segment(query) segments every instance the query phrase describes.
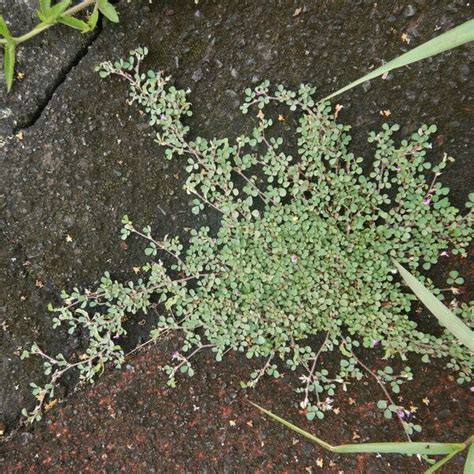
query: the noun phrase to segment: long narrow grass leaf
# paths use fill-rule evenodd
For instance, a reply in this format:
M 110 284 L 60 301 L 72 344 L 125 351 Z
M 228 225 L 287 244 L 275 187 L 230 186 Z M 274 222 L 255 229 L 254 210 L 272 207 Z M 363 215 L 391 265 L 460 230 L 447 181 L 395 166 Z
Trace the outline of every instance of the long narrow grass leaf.
M 41 13 L 43 14 L 47 14 L 47 13 L 51 7 L 51 0 L 40 0 L 39 4 Z
M 264 413 L 278 422 L 298 433 L 326 449 L 333 452 L 340 453 L 393 453 L 413 455 L 413 454 L 428 455 L 440 455 L 456 453 L 464 448 L 464 443 L 448 443 L 426 442 L 391 442 L 371 443 L 351 444 L 334 446 L 311 434 L 254 403 L 249 402 Z
M 71 0 L 62 0 L 62 1 L 58 3 L 53 6 L 45 13 L 47 18 L 48 22 L 52 22 L 56 21 L 58 17 L 62 15 L 64 13 L 71 3 Z
M 7 89 L 8 93 L 11 89 L 13 84 L 15 61 L 15 56 L 16 52 L 15 43 L 12 41 L 8 41 L 4 48 L 4 72 Z
M 283 419 L 269 411 L 252 402 L 249 402 L 254 406 L 267 415 L 280 423 L 307 438 L 326 449 L 334 452 L 334 446 L 331 445 L 323 440 L 318 438 L 293 424 Z
M 440 460 L 429 468 L 429 469 L 425 471 L 425 474 L 432 474 L 434 473 L 441 467 L 446 463 L 460 451 L 461 450 L 458 450 L 447 455 Z
M 474 444 L 470 444 L 467 457 L 464 467 L 464 474 L 474 474 Z
M 325 98 L 324 100 L 329 99 L 374 78 L 390 71 L 438 54 L 466 43 L 474 40 L 474 20 L 469 20 L 464 23 L 409 51 L 394 59 L 346 86 L 342 88 Z
M 464 322 L 451 312 L 447 307 L 407 270 L 394 259 L 394 262 L 400 274 L 410 288 L 420 300 L 438 320 L 445 327 L 461 342 L 472 351 L 474 351 L 474 334 Z
M 64 16 L 63 16 L 58 19 L 59 23 L 66 25 L 72 28 L 80 30 L 82 32 L 88 32 L 91 30 L 90 26 L 86 22 L 72 16 L 66 15 Z
M 97 6 L 96 6 L 90 15 L 87 22 L 91 30 L 95 29 L 96 26 L 98 21 L 99 13 Z
M 11 37 L 8 27 L 3 17 L 3 16 L 0 15 L 0 36 L 2 36 L 7 39 L 10 39 Z
M 120 22 L 119 21 L 119 17 L 117 11 L 113 5 L 107 0 L 98 0 L 98 8 L 103 15 L 110 21 L 116 23 Z

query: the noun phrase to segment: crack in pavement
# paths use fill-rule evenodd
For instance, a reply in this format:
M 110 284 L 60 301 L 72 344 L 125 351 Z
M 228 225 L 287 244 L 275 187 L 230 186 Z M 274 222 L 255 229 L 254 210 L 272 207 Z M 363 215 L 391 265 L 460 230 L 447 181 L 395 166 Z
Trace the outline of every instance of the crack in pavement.
M 13 134 L 20 132 L 34 126 L 50 102 L 57 90 L 65 81 L 70 73 L 80 62 L 87 54 L 90 48 L 97 39 L 100 34 L 102 33 L 103 29 L 102 21 L 100 20 L 97 25 L 96 29 L 91 35 L 89 39 L 77 52 L 69 63 L 62 68 L 55 82 L 51 86 L 47 88 L 46 96 L 32 113 L 24 120 L 16 125 L 13 130 Z

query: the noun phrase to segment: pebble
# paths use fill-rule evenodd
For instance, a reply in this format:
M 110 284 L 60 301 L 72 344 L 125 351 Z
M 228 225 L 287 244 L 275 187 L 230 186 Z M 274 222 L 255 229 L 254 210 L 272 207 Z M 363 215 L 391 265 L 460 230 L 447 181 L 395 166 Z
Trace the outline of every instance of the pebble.
M 461 82 L 466 82 L 469 80 L 470 74 L 470 68 L 468 64 L 463 64 L 458 67 L 459 76 L 459 80 L 460 78 Z
M 308 457 L 314 456 L 315 452 L 315 448 L 313 444 L 307 442 L 303 442 L 302 449 L 303 454 Z
M 413 91 L 408 91 L 406 94 L 407 99 L 410 101 L 415 101 L 417 96 L 417 94 Z
M 199 68 L 192 74 L 192 78 L 195 82 L 199 82 L 203 77 L 203 72 L 201 68 Z
M 238 95 L 235 91 L 228 89 L 225 91 L 225 95 L 228 100 L 228 104 L 230 109 L 234 110 L 238 109 L 238 108 L 240 104 L 240 100 Z
M 369 81 L 362 83 L 362 87 L 365 93 L 367 93 L 371 88 L 371 82 Z
M 446 420 L 450 419 L 450 418 L 452 414 L 451 410 L 447 409 L 446 409 L 439 411 L 438 418 L 441 420 Z
M 234 68 L 232 68 L 230 72 L 232 77 L 235 79 L 238 79 L 239 75 L 237 70 Z
M 67 227 L 72 227 L 75 223 L 75 217 L 71 215 L 66 215 L 64 218 L 64 222 Z
M 237 392 L 233 390 L 231 390 L 228 394 L 228 395 L 224 397 L 224 399 L 225 403 L 230 404 L 237 396 Z
M 20 436 L 21 444 L 23 445 L 27 445 L 33 438 L 33 434 L 28 432 L 22 432 Z
M 407 18 L 414 17 L 417 11 L 415 7 L 413 5 L 409 4 L 404 10 L 403 15 Z
M 272 52 L 269 48 L 268 50 L 264 51 L 262 55 L 264 61 L 270 61 L 272 58 Z
M 9 117 L 12 113 L 12 110 L 9 108 L 0 108 L 0 119 L 4 119 Z

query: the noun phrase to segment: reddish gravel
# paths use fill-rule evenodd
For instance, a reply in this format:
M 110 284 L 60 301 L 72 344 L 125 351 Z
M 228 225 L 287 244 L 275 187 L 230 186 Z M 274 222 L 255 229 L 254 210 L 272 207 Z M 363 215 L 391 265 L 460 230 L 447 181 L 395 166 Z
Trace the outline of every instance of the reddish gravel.
M 217 365 L 208 354 L 197 358 L 196 375 L 191 379 L 181 379 L 177 389 L 169 389 L 160 367 L 165 363 L 177 341 L 167 341 L 130 358 L 124 371 L 112 371 L 104 376 L 94 385 L 80 390 L 50 410 L 43 421 L 31 431 L 18 431 L 0 450 L 0 472 L 6 472 L 253 472 L 422 472 L 426 466 L 413 457 L 365 455 L 332 455 L 259 414 L 246 400 L 251 399 L 335 444 L 349 442 L 403 440 L 403 433 L 397 421 L 386 421 L 375 405 L 381 389 L 370 379 L 352 385 L 346 393 L 340 391 L 335 398 L 336 413 L 329 414 L 323 421 L 307 422 L 303 413 L 297 409 L 297 396 L 289 385 L 297 382 L 293 373 L 278 379 L 263 378 L 256 391 L 240 389 L 240 380 L 248 380 L 249 366 L 258 367 L 238 354 L 231 354 Z M 426 375 L 406 384 L 403 391 L 403 404 L 417 407 L 416 419 L 424 428 L 418 439 L 447 441 L 464 440 L 469 436 L 469 389 L 460 387 L 438 364 L 420 368 Z M 463 459 L 460 455 L 448 465 L 446 472 L 461 472 Z M 383 367 L 384 361 L 371 355 L 366 359 L 372 368 Z

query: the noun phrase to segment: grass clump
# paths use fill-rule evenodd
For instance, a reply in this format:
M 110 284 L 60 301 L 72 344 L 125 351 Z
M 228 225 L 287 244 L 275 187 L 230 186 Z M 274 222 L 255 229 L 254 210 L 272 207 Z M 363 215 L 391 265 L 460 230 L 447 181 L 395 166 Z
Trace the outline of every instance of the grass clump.
M 453 337 L 447 330 L 437 336 L 421 331 L 409 314 L 413 298 L 394 277 L 393 257 L 416 273 L 419 266 L 428 269 L 445 249 L 464 255 L 472 233 L 472 209 L 464 216 L 448 202 L 448 189 L 437 180 L 451 158 L 445 156 L 434 168 L 426 159 L 430 136 L 437 127 L 424 125 L 408 139 L 396 144 L 394 137 L 400 126 L 385 124 L 379 133 L 371 132 L 368 140 L 376 146 L 369 174 L 363 171 L 364 159 L 351 153 L 349 127 L 337 123 L 328 102 L 314 102 L 315 88 L 304 84 L 295 92 L 280 85 L 272 90 L 267 80 L 253 90 L 247 89 L 242 111 L 258 110 L 257 123 L 249 135 L 241 135 L 233 142 L 227 139 L 190 138 L 186 118 L 192 114 L 186 92 L 169 84 L 170 79 L 160 72 L 140 73 L 139 66 L 147 51 L 141 48 L 131 52 L 129 59 L 101 64 L 99 72 L 102 77 L 117 74 L 130 82 L 129 98 L 149 113 L 151 125 L 158 127 L 157 142 L 166 148 L 166 158 L 181 157 L 189 175 L 184 188 L 194 197 L 192 211 L 198 215 L 206 206 L 221 214 L 220 228 L 215 235 L 206 226 L 192 231 L 186 249 L 177 238 L 154 239 L 150 227 L 140 228 L 124 216 L 123 240 L 136 233 L 147 241 L 145 252 L 152 260 L 142 268 L 147 276 L 135 283 L 120 284 L 106 275 L 96 292 L 64 294 L 65 306 L 53 309 L 58 313 L 57 324 L 68 322 L 73 329 L 80 324 L 90 332 L 96 348 L 84 356 L 88 365 L 80 368 L 86 380 L 110 360 L 120 364 L 122 355 L 112 338 L 122 331 L 120 323 L 127 312 L 145 311 L 158 302 L 162 313 L 152 336 L 155 340 L 168 331 L 181 331 L 184 341 L 165 368 L 173 387 L 178 373 L 195 374 L 190 359 L 201 350 L 210 349 L 220 361 L 228 350 L 244 352 L 248 358 L 261 357 L 267 359 L 262 369 L 253 373 L 245 386 L 254 386 L 264 374 L 280 377 L 282 368 L 301 371 L 302 404 L 309 418 L 322 418 L 331 405 L 325 400 L 352 377 L 361 378 L 363 365 L 355 354 L 358 347 L 382 346 L 388 359 L 416 353 L 426 357 L 445 357 L 469 379 L 472 368 L 472 354 L 453 342 Z M 284 143 L 265 108 L 272 103 L 286 106 L 296 114 L 298 124 L 294 143 Z M 397 374 L 389 367 L 374 376 L 398 393 L 401 382 L 412 377 L 409 367 Z M 322 352 L 337 351 L 341 354 L 340 369 L 332 374 L 318 363 Z M 318 334 L 325 340 L 317 352 L 308 345 L 307 338 Z M 453 310 L 469 325 L 469 307 L 461 305 Z M 172 256 L 174 263 L 168 267 L 159 259 L 164 255 Z M 388 395 L 394 413 L 398 409 Z M 285 149 L 295 150 L 293 157 Z

